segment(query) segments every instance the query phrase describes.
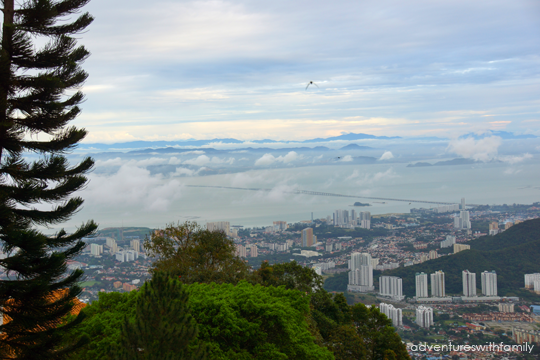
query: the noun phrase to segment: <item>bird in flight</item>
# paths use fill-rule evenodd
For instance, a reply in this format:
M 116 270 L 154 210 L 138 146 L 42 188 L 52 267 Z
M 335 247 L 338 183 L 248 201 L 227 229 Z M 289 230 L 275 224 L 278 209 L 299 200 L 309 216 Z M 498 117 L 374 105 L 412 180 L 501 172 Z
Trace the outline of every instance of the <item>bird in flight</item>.
M 311 81 L 307 84 L 306 89 L 307 91 L 307 89 L 310 85 L 314 85 L 317 86 L 318 89 L 320 87 L 315 83 L 312 81 Z

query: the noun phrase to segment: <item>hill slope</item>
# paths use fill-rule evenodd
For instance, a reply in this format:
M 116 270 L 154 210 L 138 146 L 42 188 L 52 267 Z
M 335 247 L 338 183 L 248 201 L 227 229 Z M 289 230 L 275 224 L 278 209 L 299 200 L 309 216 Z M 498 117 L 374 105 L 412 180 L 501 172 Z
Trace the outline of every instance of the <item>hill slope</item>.
M 384 272 L 384 275 L 397 276 L 403 278 L 403 292 L 408 296 L 415 296 L 415 273 L 420 272 L 430 274 L 438 270 L 445 272 L 447 294 L 460 294 L 462 290 L 462 271 L 467 269 L 476 274 L 477 287 L 481 289 L 481 272 L 493 270 L 497 271 L 499 295 L 504 296 L 516 295 L 524 285 L 524 274 L 540 272 L 540 219 L 534 219 L 516 225 L 502 233 L 495 236 L 485 236 L 470 242 L 471 250 L 463 251 L 454 255 L 446 256 L 409 267 L 404 267 Z

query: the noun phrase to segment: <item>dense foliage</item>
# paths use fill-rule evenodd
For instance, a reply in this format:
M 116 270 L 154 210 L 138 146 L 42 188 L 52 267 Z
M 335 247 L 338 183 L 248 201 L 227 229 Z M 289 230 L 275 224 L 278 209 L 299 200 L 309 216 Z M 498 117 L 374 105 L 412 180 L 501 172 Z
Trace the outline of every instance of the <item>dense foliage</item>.
M 50 237 L 34 229 L 37 225 L 47 227 L 67 220 L 81 208 L 83 199 L 71 196 L 88 182 L 85 176 L 93 167 L 93 159 L 87 158 L 75 166 L 70 166 L 64 154 L 74 148 L 86 135 L 86 130 L 67 126 L 80 112 L 79 105 L 85 96 L 78 90 L 88 76 L 79 66 L 90 54 L 85 48 L 77 45 L 75 35 L 83 31 L 94 20 L 87 12 L 71 19 L 89 0 L 25 0 L 21 1 L 3 0 L 3 19 L 0 55 L 0 247 L 8 256 L 0 261 L 0 267 L 9 274 L 8 279 L 0 281 L 0 311 L 9 321 L 0 325 L 0 358 L 39 359 L 60 359 L 82 343 L 78 340 L 61 348 L 62 332 L 82 320 L 82 316 L 67 325 L 61 320 L 73 310 L 73 301 L 82 291 L 77 285 L 82 274 L 81 270 L 67 272 L 66 261 L 80 253 L 85 245 L 80 239 L 94 232 L 97 226 L 92 222 L 83 225 L 74 233 L 69 235 L 63 230 Z M 37 161 L 29 161 L 28 153 L 38 153 Z M 36 208 L 36 204 L 48 204 L 50 208 Z
M 516 225 L 502 233 L 494 236 L 485 236 L 470 242 L 471 250 L 463 251 L 453 255 L 443 257 L 412 266 L 385 271 L 385 275 L 398 276 L 403 279 L 403 293 L 409 296 L 415 296 L 415 274 L 419 272 L 432 273 L 438 270 L 445 272 L 446 292 L 450 294 L 458 294 L 462 292 L 462 271 L 466 269 L 477 274 L 477 286 L 480 286 L 480 273 L 486 270 L 490 271 L 495 270 L 497 275 L 499 295 L 509 295 L 523 294 L 519 289 L 524 288 L 524 274 L 539 272 L 538 261 L 540 257 L 540 219 L 534 219 Z
M 155 273 L 152 279 L 143 286 L 136 302 L 136 315 L 133 322 L 126 316 L 122 329 L 120 350 L 117 359 L 122 360 L 151 360 L 155 359 L 172 360 L 202 360 L 206 359 L 205 347 L 201 344 L 197 345 L 197 326 L 192 317 L 188 305 L 188 294 L 177 279 L 169 277 L 167 273 Z
M 249 266 L 235 254 L 236 249 L 234 243 L 224 232 L 218 231 L 213 232 L 203 229 L 193 222 L 187 222 L 182 224 L 168 226 L 164 229 L 157 230 L 145 241 L 144 246 L 148 254 L 157 259 L 153 265 L 152 271 L 163 271 L 168 272 L 177 277 L 184 283 L 188 284 L 198 282 L 235 283 L 247 277 Z

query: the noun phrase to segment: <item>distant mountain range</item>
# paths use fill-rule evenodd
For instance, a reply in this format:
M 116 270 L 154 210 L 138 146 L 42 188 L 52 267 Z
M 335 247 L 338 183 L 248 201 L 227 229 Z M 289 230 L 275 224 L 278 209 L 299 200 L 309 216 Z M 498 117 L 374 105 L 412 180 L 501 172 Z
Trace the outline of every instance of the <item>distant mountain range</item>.
M 467 138 L 471 137 L 475 139 L 482 139 L 486 137 L 495 136 L 502 138 L 504 140 L 515 140 L 528 139 L 539 138 L 536 136 L 531 134 L 527 134 L 517 135 L 513 133 L 504 131 L 494 131 L 490 130 L 482 134 L 469 133 L 462 136 L 459 138 Z
M 440 166 L 463 165 L 466 165 L 484 163 L 481 161 L 477 161 L 472 159 L 460 158 L 456 158 L 451 160 L 439 161 L 433 164 L 425 162 L 419 162 L 412 164 L 407 165 L 407 167 L 419 167 Z M 492 162 L 501 162 L 498 160 L 492 160 Z
M 408 267 L 403 267 L 383 272 L 384 276 L 397 276 L 403 278 L 403 293 L 408 296 L 415 296 L 415 274 L 421 272 L 429 274 L 441 269 L 445 274 L 446 294 L 460 294 L 462 290 L 462 270 L 468 270 L 476 274 L 478 288 L 481 289 L 481 272 L 496 270 L 498 281 L 499 296 L 532 296 L 533 294 L 524 291 L 524 274 L 540 272 L 540 235 L 540 219 L 532 219 L 514 226 L 500 234 L 493 236 L 484 236 L 470 242 L 471 249 Z
M 85 143 L 79 144 L 78 149 L 89 151 L 123 151 L 132 149 L 178 147 L 200 147 L 218 143 L 221 144 L 247 144 L 251 143 L 260 144 L 297 144 L 320 143 L 338 141 L 380 140 L 381 141 L 395 140 L 412 141 L 448 141 L 449 139 L 434 137 L 417 137 L 405 138 L 397 136 L 392 137 L 384 136 L 378 136 L 360 133 L 349 133 L 347 134 L 325 138 L 318 138 L 299 141 L 285 140 L 281 141 L 269 139 L 257 140 L 240 140 L 232 138 L 216 138 L 208 140 L 202 140 L 192 139 L 172 141 L 134 141 L 110 144 L 98 143 L 89 144 Z M 472 137 L 479 139 L 488 136 L 499 136 L 505 140 L 538 138 L 533 135 L 514 135 L 513 133 L 501 131 L 490 131 L 482 135 L 470 133 L 462 137 Z

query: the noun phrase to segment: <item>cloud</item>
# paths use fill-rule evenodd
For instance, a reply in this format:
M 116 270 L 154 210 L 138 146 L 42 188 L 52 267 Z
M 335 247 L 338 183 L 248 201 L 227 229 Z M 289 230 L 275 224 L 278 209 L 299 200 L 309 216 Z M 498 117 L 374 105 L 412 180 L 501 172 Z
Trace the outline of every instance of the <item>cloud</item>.
M 382 181 L 391 179 L 399 177 L 393 170 L 394 169 L 390 168 L 386 170 L 387 171 L 374 173 L 375 174 L 360 173 L 359 170 L 354 170 L 352 174 L 345 179 L 347 181 L 359 179 L 355 181 L 358 185 L 370 185 L 378 183 Z
M 186 164 L 201 166 L 211 163 L 214 164 L 221 164 L 225 163 L 230 164 L 234 163 L 235 159 L 231 157 L 227 159 L 224 159 L 216 157 L 212 157 L 211 160 L 208 156 L 204 155 L 202 155 L 196 158 L 184 161 L 185 165 Z
M 338 161 L 345 162 L 349 162 L 353 161 L 353 159 L 351 155 L 347 155 L 343 157 Z
M 522 162 L 533 157 L 531 154 L 527 153 L 524 154 L 520 156 L 501 156 L 500 155 L 499 160 L 512 164 L 514 164 Z
M 82 196 L 86 199 L 86 205 L 90 207 L 111 206 L 116 208 L 127 206 L 134 208 L 141 207 L 152 211 L 161 212 L 168 210 L 170 203 L 181 197 L 182 189 L 182 185 L 178 180 L 172 179 L 164 179 L 160 176 L 152 176 L 149 171 L 143 168 L 127 164 L 120 167 L 117 173 L 110 175 L 91 174 L 88 186 L 83 192 Z
M 497 157 L 499 147 L 502 143 L 502 139 L 497 136 L 490 136 L 492 137 L 487 137 L 477 140 L 471 137 L 455 139 L 450 142 L 447 147 L 447 151 L 458 155 L 462 157 L 485 162 L 493 160 Z
M 299 160 L 303 158 L 303 155 L 298 155 L 295 151 L 291 151 L 284 156 L 275 157 L 271 154 L 268 153 L 263 155 L 263 156 L 255 161 L 255 166 L 267 166 L 271 165 L 276 162 L 282 162 L 286 164 L 292 163 L 294 161 Z
M 272 164 L 276 161 L 276 158 L 271 154 L 267 154 L 269 153 L 265 154 L 260 158 L 255 161 L 255 166 L 268 166 Z
M 379 160 L 388 160 L 394 158 L 393 153 L 389 151 L 385 151 L 382 156 L 381 156 Z

